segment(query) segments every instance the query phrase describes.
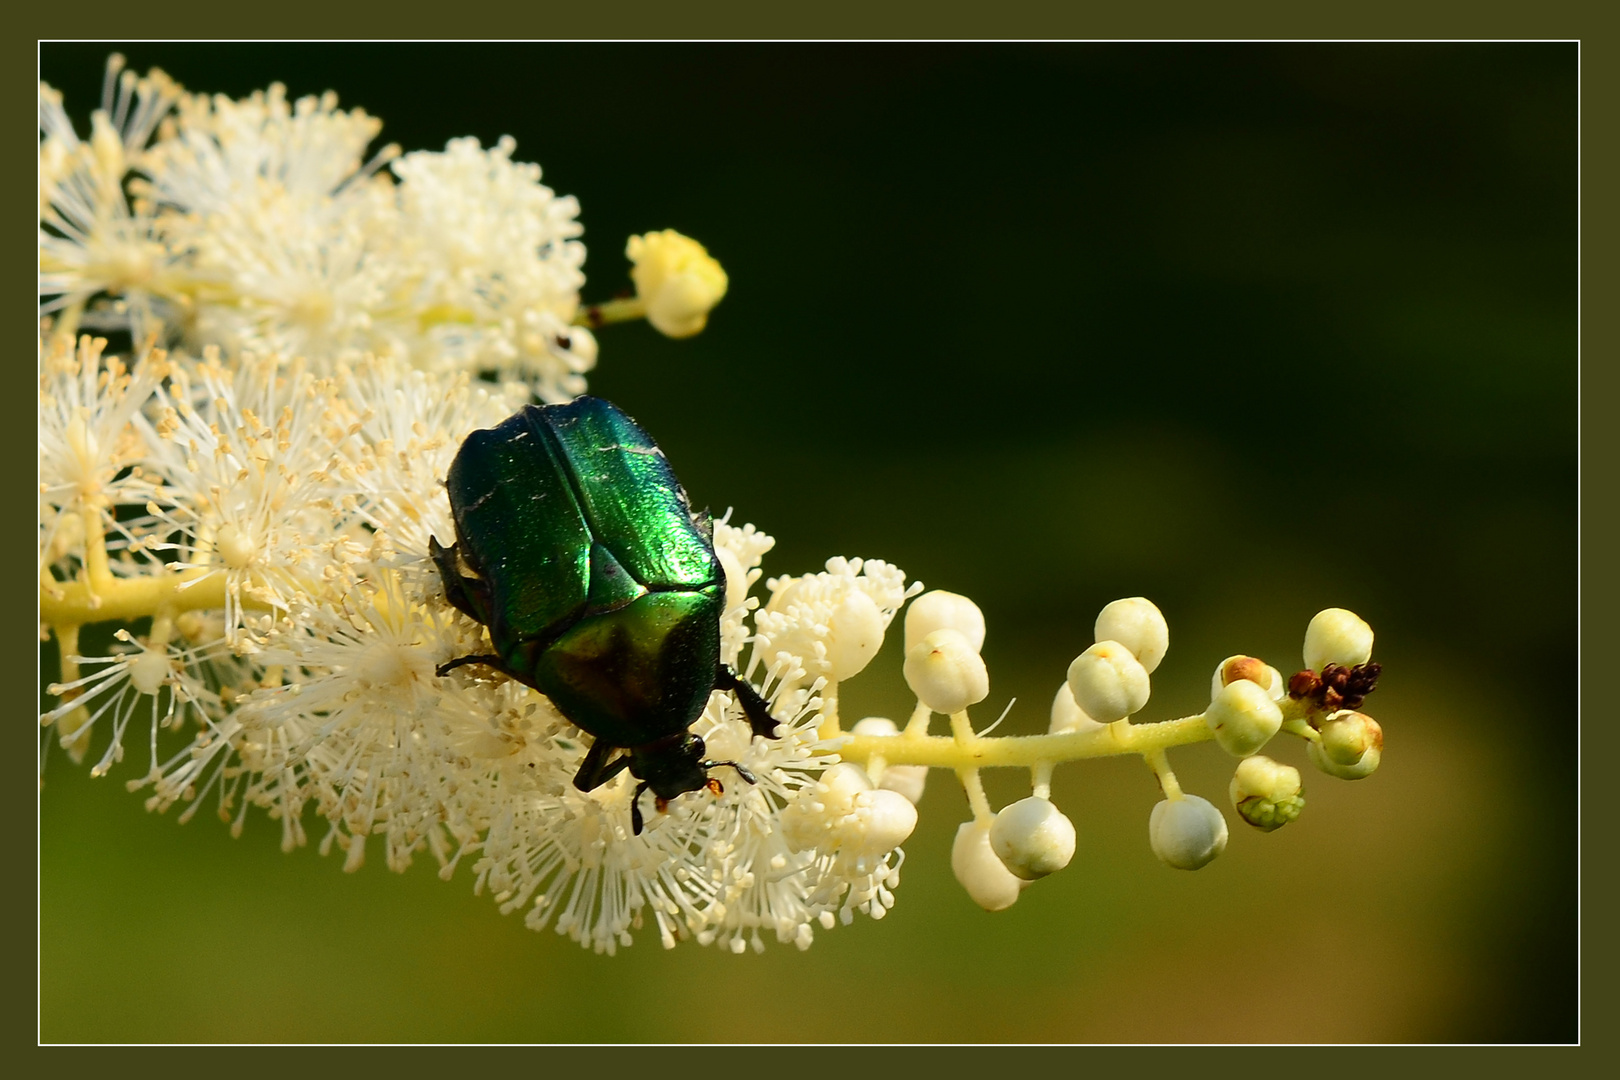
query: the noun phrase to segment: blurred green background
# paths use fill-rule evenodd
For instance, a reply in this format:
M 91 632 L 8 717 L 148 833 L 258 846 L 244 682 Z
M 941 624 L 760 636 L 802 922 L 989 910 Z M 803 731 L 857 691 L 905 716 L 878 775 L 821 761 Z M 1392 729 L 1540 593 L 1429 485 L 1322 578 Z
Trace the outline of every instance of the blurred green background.
M 1081 833 L 1074 863 L 994 916 L 974 907 L 949 873 L 949 845 L 966 803 L 950 776 L 933 775 L 891 916 L 818 934 L 814 948 L 737 957 L 688 943 L 666 954 L 650 934 L 612 960 L 500 916 L 463 870 L 445 885 L 425 860 L 401 878 L 374 860 L 353 876 L 309 849 L 282 856 L 277 827 L 259 814 L 238 842 L 206 814 L 182 827 L 122 790 L 137 763 L 95 782 L 56 755 L 41 795 L 41 1037 L 46 1041 L 1564 1041 L 1576 1037 L 1577 55 L 1575 45 L 42 45 L 42 76 L 85 118 L 111 47 L 196 89 L 240 96 L 275 80 L 367 109 L 406 150 L 510 133 L 555 189 L 581 198 L 591 300 L 626 288 L 625 236 L 671 226 L 702 240 L 730 271 L 731 291 L 700 338 L 672 343 L 641 325 L 605 328 L 593 391 L 618 401 L 660 440 L 695 499 L 777 536 L 766 573 L 810 571 L 834 554 L 880 557 L 984 607 L 992 695 L 975 716 L 982 727 L 1016 696 L 1002 733 L 1044 731 L 1049 700 L 1108 599 L 1146 594 L 1168 615 L 1172 645 L 1145 716 L 1157 720 L 1201 709 L 1215 662 L 1242 650 L 1294 671 L 1306 620 L 1322 606 L 1350 606 L 1374 624 L 1386 677 L 1368 705 L 1388 737 L 1382 770 L 1353 784 L 1315 774 L 1291 739 L 1271 751 L 1306 772 L 1308 807 L 1298 823 L 1268 836 L 1243 827 L 1225 802 L 1232 761 L 1209 743 L 1172 755 L 1184 787 L 1222 805 L 1236 828 L 1225 856 L 1195 875 L 1161 867 L 1145 842 L 1155 783 L 1136 760 L 1064 766 L 1053 794 Z M 851 716 L 908 712 L 895 634 L 877 662 L 843 691 Z M 994 802 L 1027 794 L 1024 776 L 991 775 Z

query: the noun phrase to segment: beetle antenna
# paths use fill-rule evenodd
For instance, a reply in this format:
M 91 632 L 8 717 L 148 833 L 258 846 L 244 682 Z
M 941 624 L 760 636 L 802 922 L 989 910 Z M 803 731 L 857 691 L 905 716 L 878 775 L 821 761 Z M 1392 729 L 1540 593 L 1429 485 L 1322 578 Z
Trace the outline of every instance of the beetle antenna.
M 738 773 L 740 777 L 751 785 L 757 784 L 757 780 L 750 770 L 735 761 L 704 761 L 699 764 L 699 768 L 706 770 L 721 766 L 730 766 Z

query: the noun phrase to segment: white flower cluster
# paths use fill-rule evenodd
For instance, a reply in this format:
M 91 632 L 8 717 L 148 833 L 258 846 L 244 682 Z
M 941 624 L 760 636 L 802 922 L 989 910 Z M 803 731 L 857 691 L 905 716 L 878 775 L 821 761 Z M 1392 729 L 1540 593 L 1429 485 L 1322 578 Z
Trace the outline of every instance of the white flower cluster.
M 325 368 L 366 355 L 391 355 L 428 370 L 486 372 L 523 383 L 546 401 L 566 400 L 582 392 L 598 346 L 589 330 L 575 325 L 585 254 L 576 202 L 541 185 L 539 166 L 515 162 L 510 137 L 487 149 L 472 138 L 453 140 L 444 151 L 401 154 L 393 145 L 366 157 L 381 124 L 360 110 L 340 111 L 332 94 L 289 102 L 279 84 L 241 101 L 185 93 L 159 70 L 138 79 L 115 55 L 89 141 L 79 140 L 54 89 L 41 85 L 40 293 L 42 314 L 55 313 L 89 329 L 128 329 L 137 345 L 155 333 L 160 343 L 302 357 Z
M 123 756 L 130 720 L 150 716 L 150 764 L 132 787 L 149 787 L 151 808 L 209 803 L 238 830 L 250 805 L 279 818 L 287 848 L 302 844 L 306 805 L 328 823 L 321 847 L 342 849 L 348 869 L 360 866 L 373 836 L 396 871 L 426 849 L 449 874 L 464 857 L 506 911 L 526 906 L 531 927 L 553 926 L 598 950 L 612 951 L 649 921 L 667 946 L 684 937 L 757 950 L 766 935 L 807 947 L 815 931 L 861 911 L 880 918 L 893 903 L 903 842 L 917 821 L 912 804 L 826 751 L 823 703 L 876 652 L 889 621 L 911 593 L 900 570 L 878 561 L 832 559 L 821 573 L 772 580 L 766 606 L 747 594 L 773 541 L 753 528 L 715 522 L 714 542 L 729 575 L 722 658 L 762 684 L 781 723 L 778 739 L 755 738 L 731 696 L 717 692 L 694 728 L 715 756 L 740 763 L 759 781 L 676 798 L 639 836 L 631 833 L 632 776 L 580 793 L 571 782 L 589 742 L 540 695 L 505 677 L 435 676 L 437 664 L 480 649 L 481 628 L 448 605 L 427 539 L 455 535 L 442 478 L 466 434 L 502 420 L 514 406 L 495 389 L 377 359 L 322 375 L 299 363 L 249 357 L 232 366 L 212 350 L 198 361 L 152 352 L 127 369 L 87 339 L 75 350 L 59 337 L 41 354 L 41 569 L 59 601 L 94 577 L 91 535 L 106 534 L 103 606 L 167 589 L 170 603 L 153 602 L 153 629 L 111 656 L 69 658 L 88 673 L 51 688 L 65 700 L 43 718 L 70 747 L 106 727 L 102 772 Z M 179 744 L 159 752 L 161 730 L 182 728 Z

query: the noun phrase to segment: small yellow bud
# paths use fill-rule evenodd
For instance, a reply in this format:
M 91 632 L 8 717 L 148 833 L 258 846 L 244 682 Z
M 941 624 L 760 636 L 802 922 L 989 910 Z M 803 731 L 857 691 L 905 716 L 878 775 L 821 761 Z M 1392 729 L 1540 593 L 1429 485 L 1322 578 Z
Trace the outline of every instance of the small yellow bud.
M 1145 706 L 1150 696 L 1150 681 L 1146 669 L 1126 646 L 1111 640 L 1105 640 L 1090 647 L 1072 662 L 1068 670 L 1068 683 L 1075 702 L 1083 712 L 1098 722 L 1107 723 L 1119 720 L 1135 713 Z
M 631 274 L 639 298 L 644 302 L 647 320 L 660 332 L 673 339 L 694 336 L 705 327 L 709 312 L 725 295 L 728 285 L 727 275 L 720 265 L 698 242 L 673 230 L 629 237 L 626 253 L 632 264 Z
M 1168 629 L 1166 620 L 1158 608 L 1142 596 L 1114 601 L 1104 607 L 1096 620 L 1094 641 L 1118 641 L 1133 653 L 1147 673 L 1151 674 L 1163 659 L 1168 647 Z
M 1229 787 L 1229 796 L 1240 816 L 1252 826 L 1268 832 L 1296 819 L 1304 804 L 1300 775 L 1297 769 L 1279 763 L 1261 754 L 1243 759 L 1237 768 Z
M 1281 729 L 1282 715 L 1279 706 L 1261 686 L 1245 678 L 1225 685 L 1215 696 L 1204 715 L 1206 724 L 1221 747 L 1235 756 L 1246 757 L 1264 746 Z
M 1341 779 L 1358 779 L 1366 777 L 1376 770 L 1381 760 L 1383 738 L 1380 725 L 1370 717 L 1358 712 L 1340 711 L 1320 726 L 1321 740 L 1307 743 L 1307 752 L 1313 764 L 1324 772 Z
M 960 632 L 942 628 L 931 633 L 907 652 L 903 667 L 904 678 L 919 700 L 935 713 L 954 714 L 988 697 L 988 674 L 984 661 Z
M 1353 612 L 1340 608 L 1330 608 L 1319 612 L 1312 619 L 1306 631 L 1304 646 L 1304 660 L 1307 668 L 1319 673 L 1330 663 L 1349 668 L 1369 662 L 1375 637 L 1370 626 Z

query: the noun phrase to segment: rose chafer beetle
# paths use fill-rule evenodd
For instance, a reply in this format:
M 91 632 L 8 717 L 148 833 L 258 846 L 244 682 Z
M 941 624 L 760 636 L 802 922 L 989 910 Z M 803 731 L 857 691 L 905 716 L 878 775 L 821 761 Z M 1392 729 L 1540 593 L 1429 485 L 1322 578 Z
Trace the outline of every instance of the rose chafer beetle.
M 728 764 L 751 784 L 755 778 L 738 763 L 705 760 L 705 742 L 690 730 L 715 688 L 734 692 L 756 734 L 772 737 L 776 725 L 758 691 L 721 662 L 719 625 L 727 589 L 707 512 L 695 512 L 659 447 L 632 419 L 606 400 L 584 396 L 562 405 L 528 406 L 493 428 L 474 431 L 462 444 L 446 476 L 457 541 L 447 548 L 431 537 L 428 545 L 452 605 L 487 627 L 493 653 L 459 657 L 437 667 L 440 677 L 463 665 L 481 663 L 544 693 L 567 719 L 595 738 L 573 780 L 579 790 L 592 790 L 627 768 L 639 782 L 632 801 L 632 829 L 642 832 L 641 795 L 651 787 L 660 808 L 686 791 L 723 789 L 707 770 Z

